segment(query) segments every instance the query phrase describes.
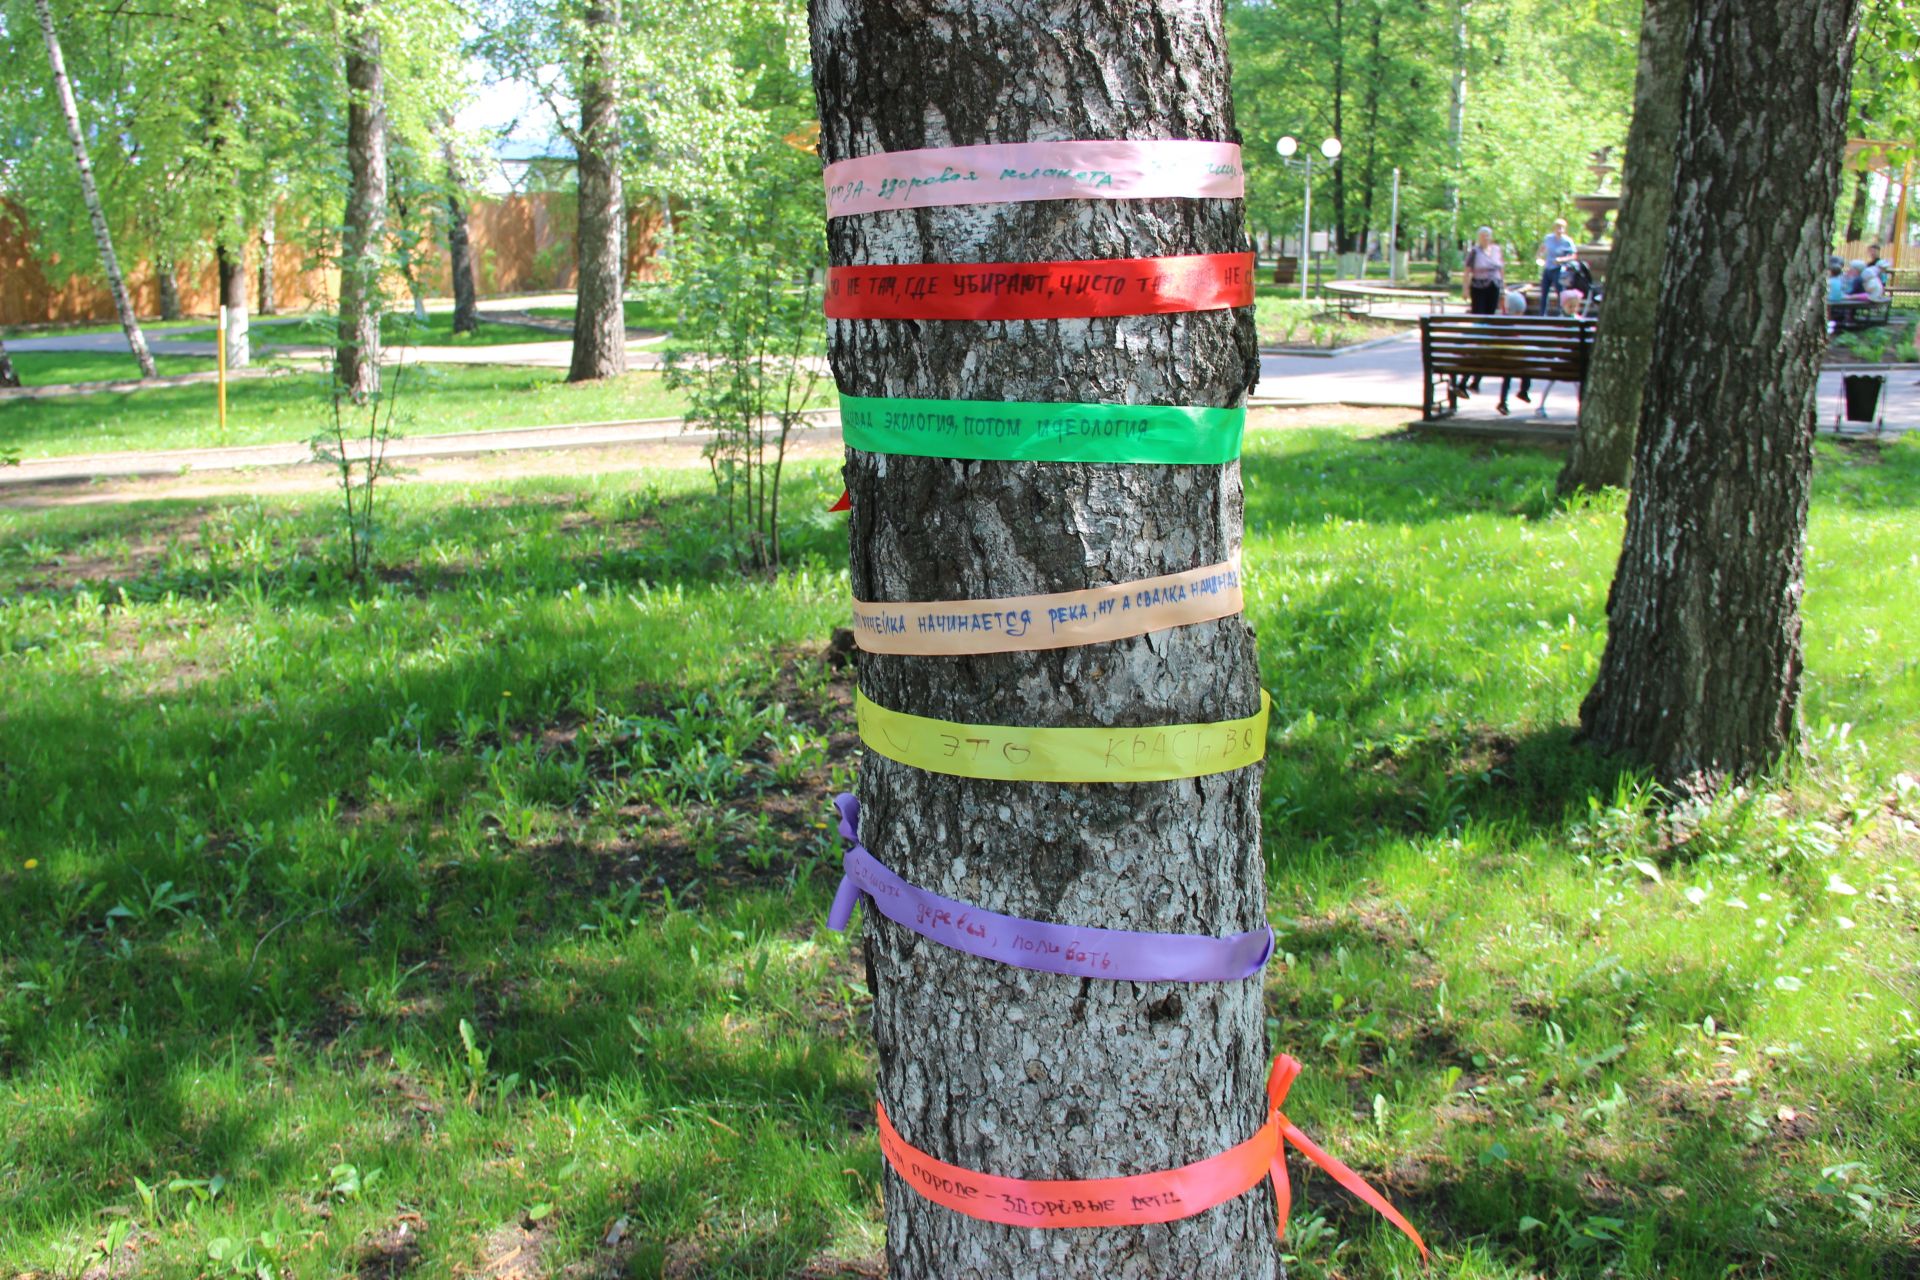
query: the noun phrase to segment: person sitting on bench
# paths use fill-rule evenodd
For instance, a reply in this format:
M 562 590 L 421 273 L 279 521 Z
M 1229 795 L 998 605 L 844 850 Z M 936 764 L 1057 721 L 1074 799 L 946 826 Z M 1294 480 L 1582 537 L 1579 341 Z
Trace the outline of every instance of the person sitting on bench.
M 1529 313 L 1525 296 L 1516 289 L 1505 294 L 1505 313 L 1509 316 L 1523 316 Z M 1512 379 L 1503 377 L 1500 400 L 1496 408 L 1499 414 L 1506 417 L 1510 412 L 1509 395 Z M 1523 402 L 1530 402 L 1531 378 L 1522 378 L 1518 398 Z
M 1838 303 L 1846 300 L 1848 283 L 1845 276 L 1846 261 L 1837 255 L 1828 258 L 1827 302 Z

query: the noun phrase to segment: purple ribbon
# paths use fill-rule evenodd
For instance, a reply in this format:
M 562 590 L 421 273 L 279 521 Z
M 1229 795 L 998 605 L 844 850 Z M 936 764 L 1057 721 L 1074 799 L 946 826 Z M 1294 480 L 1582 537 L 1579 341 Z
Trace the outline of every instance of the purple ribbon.
M 1271 926 L 1226 938 L 1187 934 L 1149 933 L 1054 924 L 993 913 L 915 887 L 884 866 L 860 844 L 857 829 L 860 805 L 850 793 L 836 797 L 840 833 L 849 844 L 843 860 L 844 874 L 828 917 L 829 928 L 845 931 L 856 901 L 863 893 L 888 919 L 947 947 L 1006 964 L 1050 973 L 1125 981 L 1227 982 L 1249 978 L 1264 968 L 1275 946 Z

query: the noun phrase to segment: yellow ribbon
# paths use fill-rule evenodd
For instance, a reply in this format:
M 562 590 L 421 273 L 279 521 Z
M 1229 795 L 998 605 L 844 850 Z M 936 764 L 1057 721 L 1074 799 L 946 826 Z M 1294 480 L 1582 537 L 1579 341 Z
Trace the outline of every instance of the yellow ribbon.
M 1161 725 L 1136 728 L 1044 728 L 963 724 L 889 710 L 856 693 L 857 730 L 866 747 L 890 759 L 926 771 L 981 779 L 1064 783 L 1164 781 L 1226 772 L 1259 762 L 1264 756 L 1271 697 L 1263 690 L 1259 712 L 1251 717 L 1208 724 Z

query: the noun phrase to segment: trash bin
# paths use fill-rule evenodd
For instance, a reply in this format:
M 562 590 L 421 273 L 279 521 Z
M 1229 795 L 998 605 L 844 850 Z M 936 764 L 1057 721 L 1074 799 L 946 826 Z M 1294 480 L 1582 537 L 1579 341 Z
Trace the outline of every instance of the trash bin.
M 1858 423 L 1873 423 L 1879 415 L 1881 399 L 1886 382 L 1885 374 L 1857 374 L 1843 376 L 1843 390 L 1846 421 Z

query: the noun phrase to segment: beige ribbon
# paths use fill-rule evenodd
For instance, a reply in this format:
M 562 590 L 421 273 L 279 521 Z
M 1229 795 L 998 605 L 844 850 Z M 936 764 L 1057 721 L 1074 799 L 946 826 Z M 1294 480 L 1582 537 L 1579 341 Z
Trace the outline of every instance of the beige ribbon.
M 858 647 L 875 654 L 956 655 L 1065 648 L 1124 639 L 1159 630 L 1228 617 L 1243 611 L 1241 576 L 1237 563 L 1225 562 L 1175 574 L 1073 592 L 972 601 L 881 603 L 853 601 L 853 631 Z

